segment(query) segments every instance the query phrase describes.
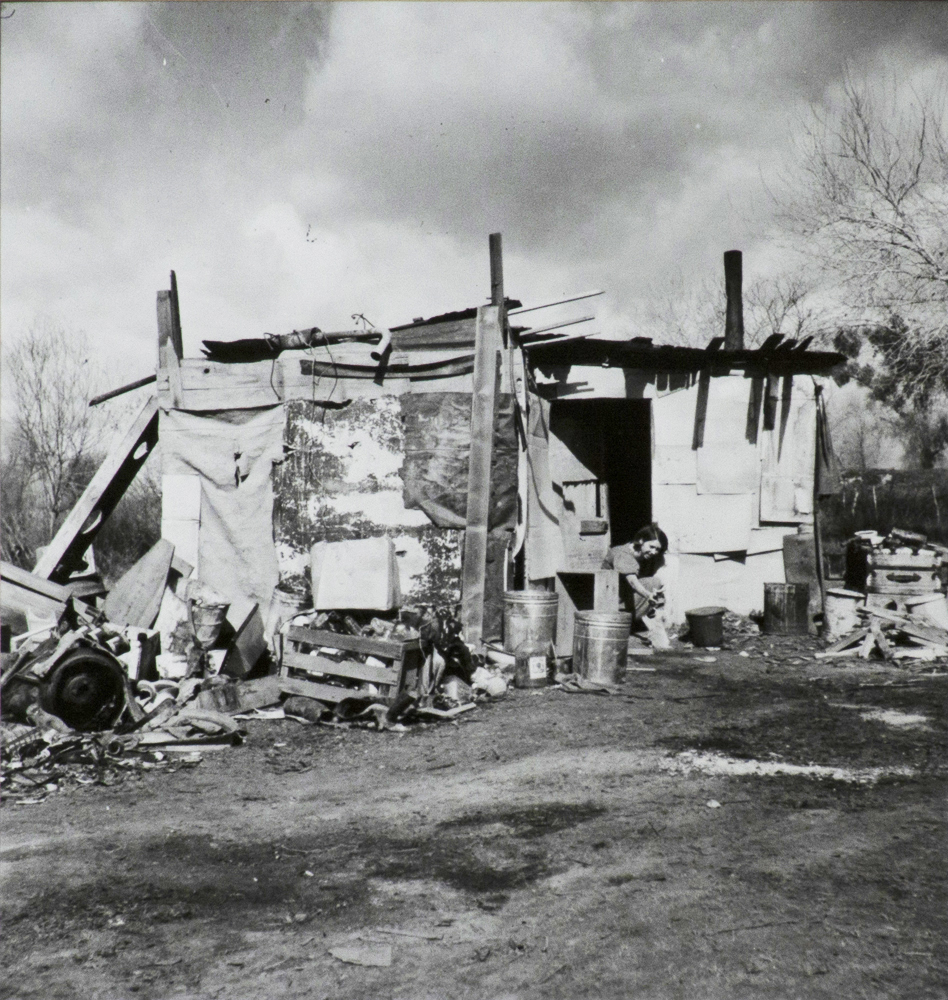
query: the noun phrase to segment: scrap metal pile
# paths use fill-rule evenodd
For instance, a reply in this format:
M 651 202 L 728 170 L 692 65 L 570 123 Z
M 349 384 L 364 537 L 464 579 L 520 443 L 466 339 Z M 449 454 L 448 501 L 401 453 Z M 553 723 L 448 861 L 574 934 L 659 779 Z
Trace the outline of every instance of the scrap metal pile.
M 239 645 L 247 629 L 226 632 L 227 605 L 216 603 L 213 592 L 171 568 L 171 553 L 166 551 L 158 562 L 150 552 L 141 562 L 161 571 L 150 574 L 153 592 L 135 608 L 124 605 L 116 616 L 134 623 L 112 621 L 105 611 L 119 608 L 114 587 L 102 610 L 69 596 L 57 621 L 16 636 L 0 670 L 3 718 L 0 728 L 3 799 L 23 804 L 38 802 L 64 785 L 114 784 L 131 772 L 199 764 L 202 751 L 243 743 L 245 719 L 289 719 L 314 724 L 404 732 L 406 723 L 451 719 L 474 707 L 475 700 L 503 695 L 508 688 L 498 669 L 486 669 L 465 643 L 453 609 L 405 608 L 377 612 L 332 610 L 297 613 L 277 625 L 270 637 L 273 649 L 259 638 Z M 30 574 L 18 570 L 18 586 L 31 587 Z M 260 617 L 255 604 L 249 617 Z

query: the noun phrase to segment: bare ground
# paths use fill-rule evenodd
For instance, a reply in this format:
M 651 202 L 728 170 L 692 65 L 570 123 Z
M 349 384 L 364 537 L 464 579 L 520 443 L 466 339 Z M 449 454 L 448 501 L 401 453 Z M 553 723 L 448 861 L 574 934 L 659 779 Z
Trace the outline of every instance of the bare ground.
M 945 870 L 948 770 L 948 679 L 880 667 L 849 669 L 720 652 L 711 664 L 691 654 L 635 660 L 656 672 L 633 672 L 617 697 L 521 691 L 448 724 L 414 727 L 405 735 L 253 721 L 246 745 L 206 754 L 201 765 L 53 795 L 44 804 L 3 809 L 3 998 L 387 998 L 409 1000 L 529 998 L 938 998 L 948 997 L 948 899 Z M 330 948 L 389 944 L 390 967 L 348 965 L 330 955 Z M 835 768 L 826 775 L 767 773 L 787 764 Z

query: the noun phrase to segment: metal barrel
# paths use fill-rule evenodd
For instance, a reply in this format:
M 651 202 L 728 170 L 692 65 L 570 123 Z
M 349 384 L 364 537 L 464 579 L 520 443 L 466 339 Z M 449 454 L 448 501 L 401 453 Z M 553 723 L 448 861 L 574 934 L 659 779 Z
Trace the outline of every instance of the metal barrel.
M 612 613 L 589 611 L 577 611 L 574 622 L 573 671 L 591 681 L 612 684 L 624 679 L 627 664 L 628 644 L 632 623 L 631 613 L 617 612 Z
M 809 585 L 804 583 L 764 583 L 764 605 L 763 634 L 808 634 L 810 621 L 809 614 Z
M 552 592 L 539 590 L 505 591 L 503 617 L 504 649 L 509 652 L 516 653 L 517 649 L 525 644 L 542 648 L 555 640 L 558 602 L 558 595 Z

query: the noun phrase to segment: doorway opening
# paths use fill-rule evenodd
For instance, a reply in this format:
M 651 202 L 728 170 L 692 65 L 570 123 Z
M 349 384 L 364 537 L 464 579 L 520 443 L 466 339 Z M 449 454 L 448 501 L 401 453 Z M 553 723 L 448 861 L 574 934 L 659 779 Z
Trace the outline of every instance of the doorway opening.
M 597 522 L 607 522 L 602 533 L 606 548 L 630 541 L 636 531 L 652 521 L 651 468 L 651 406 L 649 400 L 607 399 L 557 400 L 552 404 L 550 422 L 552 472 L 555 480 L 563 485 L 564 505 L 573 507 L 578 532 Z

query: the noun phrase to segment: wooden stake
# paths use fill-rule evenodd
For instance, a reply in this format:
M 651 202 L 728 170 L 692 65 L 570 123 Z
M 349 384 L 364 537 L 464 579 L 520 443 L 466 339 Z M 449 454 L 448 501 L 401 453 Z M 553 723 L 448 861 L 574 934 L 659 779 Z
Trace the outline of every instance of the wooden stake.
M 497 403 L 501 336 L 501 306 L 489 306 L 478 309 L 474 365 L 468 498 L 462 568 L 462 622 L 466 642 L 477 644 L 481 640 L 483 628 L 487 541 L 490 500 L 490 480 L 494 427 Z
M 157 292 L 158 347 L 158 365 L 168 374 L 171 403 L 174 408 L 180 408 L 183 404 L 183 393 L 180 369 L 180 365 L 183 355 L 183 350 L 175 272 L 171 271 L 171 290 Z

